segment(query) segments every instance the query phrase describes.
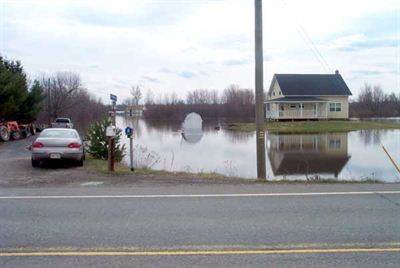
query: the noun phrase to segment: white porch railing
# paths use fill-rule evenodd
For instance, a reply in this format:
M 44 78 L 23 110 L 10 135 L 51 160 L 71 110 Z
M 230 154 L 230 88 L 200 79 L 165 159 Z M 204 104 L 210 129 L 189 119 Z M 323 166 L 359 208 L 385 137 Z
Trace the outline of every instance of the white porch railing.
M 327 115 L 325 110 L 321 111 L 317 111 L 312 109 L 305 109 L 301 110 L 294 110 L 266 111 L 266 118 L 277 119 L 310 119 L 327 118 Z

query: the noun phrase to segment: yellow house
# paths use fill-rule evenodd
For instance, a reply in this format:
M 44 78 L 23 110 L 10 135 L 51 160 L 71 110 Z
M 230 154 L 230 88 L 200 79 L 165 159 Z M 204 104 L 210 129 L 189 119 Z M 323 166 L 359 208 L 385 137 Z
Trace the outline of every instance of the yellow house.
M 348 119 L 349 115 L 349 110 L 348 97 L 352 94 L 339 72 L 337 71 L 333 74 L 275 74 L 272 80 L 265 104 L 265 117 L 268 119 L 278 120 L 305 119 Z
M 267 134 L 267 141 L 268 155 L 272 170 L 275 176 L 280 175 L 321 175 L 325 174 L 330 175 L 334 175 L 334 177 L 338 177 L 350 158 L 348 151 L 348 133 L 344 132 L 342 133 L 310 134 Z

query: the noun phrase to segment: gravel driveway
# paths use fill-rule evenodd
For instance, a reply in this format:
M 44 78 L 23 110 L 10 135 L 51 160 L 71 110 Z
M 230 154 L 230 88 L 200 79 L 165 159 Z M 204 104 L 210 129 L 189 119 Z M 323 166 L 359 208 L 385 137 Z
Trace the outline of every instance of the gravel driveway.
M 31 136 L 27 138 L 15 141 L 4 142 L 0 142 L 0 187 L 8 186 L 27 185 L 37 185 L 39 186 L 44 183 L 49 184 L 63 184 L 77 181 L 81 182 L 91 180 L 91 178 L 83 167 L 78 167 L 62 164 L 56 164 L 46 165 L 40 168 L 33 168 L 31 165 L 31 160 L 30 151 L 25 148 L 30 145 L 35 138 L 35 136 Z M 98 175 L 93 174 L 92 177 L 98 177 Z
M 205 184 L 226 183 L 231 184 L 244 183 L 236 180 L 233 181 L 229 179 L 225 180 L 219 179 L 215 180 L 209 179 L 199 178 L 195 175 L 170 174 L 160 175 L 147 174 L 147 175 L 134 173 L 123 175 L 111 175 L 91 170 L 84 166 L 80 167 L 62 164 L 49 164 L 43 165 L 39 168 L 33 168 L 31 165 L 31 152 L 25 148 L 30 145 L 35 138 L 33 135 L 27 138 L 15 141 L 4 142 L 0 142 L 0 187 L 32 187 L 59 186 L 64 185 L 77 186 L 96 185 L 99 183 L 104 186 L 121 184 L 133 187 L 139 187 L 152 185 L 157 186 L 164 185 L 187 184 Z

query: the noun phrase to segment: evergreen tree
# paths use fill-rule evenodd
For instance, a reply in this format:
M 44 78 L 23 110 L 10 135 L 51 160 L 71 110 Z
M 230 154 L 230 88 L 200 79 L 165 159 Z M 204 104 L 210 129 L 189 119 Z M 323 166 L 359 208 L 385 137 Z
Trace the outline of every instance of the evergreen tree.
M 27 97 L 24 102 L 20 105 L 19 110 L 17 114 L 18 120 L 19 121 L 23 123 L 27 123 L 31 122 L 35 120 L 37 115 L 40 111 L 42 107 L 42 102 L 44 98 L 42 91 L 42 88 L 37 80 L 35 80 L 33 84 L 33 85 L 28 93 Z
M 14 120 L 26 122 L 30 122 L 35 120 L 37 114 L 40 110 L 40 104 L 43 99 L 40 86 L 36 81 L 29 92 L 26 75 L 20 62 L 18 61 L 9 61 L 0 56 L 0 119 L 9 120 Z
M 94 158 L 101 159 L 108 159 L 108 138 L 106 135 L 106 128 L 111 125 L 111 121 L 109 119 L 105 119 L 91 125 L 88 132 L 88 138 L 89 144 L 88 151 Z M 116 129 L 115 144 L 115 161 L 119 162 L 123 159 L 125 152 L 125 145 L 121 145 L 122 130 L 119 128 Z

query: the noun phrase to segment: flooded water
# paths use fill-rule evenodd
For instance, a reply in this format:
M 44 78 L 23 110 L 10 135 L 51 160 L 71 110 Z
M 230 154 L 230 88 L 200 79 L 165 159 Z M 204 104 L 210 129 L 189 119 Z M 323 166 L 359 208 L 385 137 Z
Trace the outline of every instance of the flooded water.
M 266 162 L 268 179 L 286 179 L 290 180 L 299 179 L 305 180 L 309 179 L 330 178 L 357 180 L 376 179 L 388 182 L 400 182 L 400 175 L 382 149 L 382 143 L 388 149 L 395 161 L 400 162 L 400 130 L 363 130 L 344 133 L 305 134 L 278 134 L 266 133 Z M 144 167 L 160 170 L 197 172 L 214 172 L 230 176 L 236 176 L 250 178 L 256 178 L 256 149 L 255 132 L 238 132 L 219 129 L 218 124 L 203 122 L 202 131 L 196 132 L 186 136 L 181 130 L 181 122 L 159 122 L 128 118 L 120 116 L 117 120 L 117 125 L 122 128 L 129 126 L 134 126 L 134 160 L 135 166 Z M 128 145 L 128 140 L 124 137 L 123 142 Z

